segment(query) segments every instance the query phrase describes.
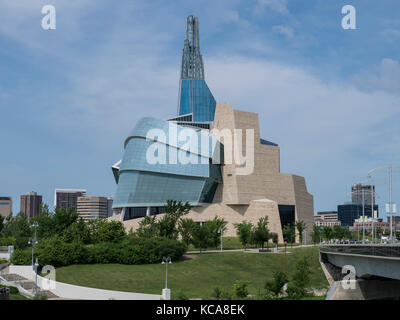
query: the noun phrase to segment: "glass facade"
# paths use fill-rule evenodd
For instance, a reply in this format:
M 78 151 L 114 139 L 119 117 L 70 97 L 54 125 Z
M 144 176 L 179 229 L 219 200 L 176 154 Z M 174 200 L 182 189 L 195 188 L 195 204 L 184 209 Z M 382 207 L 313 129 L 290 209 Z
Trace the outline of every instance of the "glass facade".
M 358 219 L 363 216 L 363 208 L 362 203 L 347 203 L 342 205 L 338 205 L 338 219 L 341 223 L 342 226 L 353 226 L 355 220 Z M 364 208 L 364 216 L 368 217 L 372 217 L 371 209 L 371 205 L 365 205 Z M 374 205 L 374 211 L 377 211 L 379 218 L 378 205 Z
M 222 180 L 220 164 L 213 164 L 213 160 L 218 161 L 219 155 L 223 151 L 216 139 L 202 132 L 187 128 L 181 127 L 169 122 L 152 118 L 142 118 L 137 124 L 129 137 L 125 140 L 125 151 L 118 173 L 117 190 L 113 203 L 113 208 L 144 208 L 151 207 L 153 211 L 161 213 L 160 209 L 155 208 L 164 206 L 169 199 L 188 202 L 193 206 L 203 203 L 208 203 L 212 202 L 217 186 Z M 142 209 L 126 211 L 127 217 L 140 217 L 146 214 Z M 184 141 L 177 139 L 182 130 L 190 134 L 191 139 Z M 147 134 L 154 129 L 159 129 L 166 134 L 156 136 Z M 207 141 L 208 148 L 202 149 L 202 139 Z M 186 159 L 189 163 L 182 163 L 182 159 Z M 149 161 L 149 156 L 154 156 L 153 160 Z
M 182 79 L 180 85 L 179 116 L 192 114 L 192 122 L 212 122 L 214 119 L 216 105 L 216 101 L 213 96 L 205 81 L 206 80 L 194 79 Z

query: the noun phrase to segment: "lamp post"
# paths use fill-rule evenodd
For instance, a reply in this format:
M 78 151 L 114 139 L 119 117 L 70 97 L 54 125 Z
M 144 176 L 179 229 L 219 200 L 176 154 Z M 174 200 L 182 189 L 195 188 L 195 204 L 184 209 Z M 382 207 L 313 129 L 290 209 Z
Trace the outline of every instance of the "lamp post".
M 286 278 L 286 247 L 287 243 L 288 242 L 284 241 L 284 245 L 285 259 L 284 268 L 285 276 Z
M 38 291 L 37 278 L 38 272 L 37 272 L 39 264 L 38 262 L 38 258 L 37 257 L 34 265 L 35 275 L 35 294 L 36 296 Z
M 34 236 L 33 238 L 29 238 L 28 243 L 32 245 L 32 269 L 34 266 L 34 245 L 38 243 L 37 238 L 36 229 L 37 231 L 38 224 L 36 220 L 32 225 L 32 226 L 34 229 Z
M 392 241 L 393 237 L 393 230 L 392 226 L 393 222 L 393 213 L 392 192 L 392 178 L 393 172 L 400 172 L 400 167 L 398 166 L 392 166 L 391 164 L 388 166 L 375 168 L 371 170 L 368 173 L 368 177 L 369 175 L 370 177 L 373 172 L 388 173 L 389 177 L 389 204 L 390 224 L 390 238 Z
M 220 251 L 222 252 L 223 250 L 222 237 L 223 231 L 222 233 L 222 228 L 219 228 L 218 232 L 220 235 L 220 247 L 221 247 Z
M 165 285 L 165 289 L 162 290 L 162 295 L 164 300 L 170 300 L 170 288 L 169 290 L 167 285 L 168 273 L 168 264 L 170 264 L 172 263 L 171 258 L 170 256 L 166 257 L 163 257 L 162 261 L 163 262 L 161 263 L 166 265 L 166 276 Z

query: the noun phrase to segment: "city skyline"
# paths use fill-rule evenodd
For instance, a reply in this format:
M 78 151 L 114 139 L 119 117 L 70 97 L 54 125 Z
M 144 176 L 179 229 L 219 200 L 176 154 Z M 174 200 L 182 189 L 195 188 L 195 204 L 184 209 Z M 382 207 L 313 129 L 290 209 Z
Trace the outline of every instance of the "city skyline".
M 116 8 L 104 1 L 97 7 L 85 0 L 71 6 L 65 1 L 53 1 L 58 14 L 56 30 L 45 31 L 40 28 L 42 2 L 20 1 L 25 7 L 7 0 L 0 4 L 1 19 L 0 38 L 4 45 L 0 52 L 0 104 L 4 122 L 0 127 L 0 134 L 6 137 L 5 156 L 0 159 L 0 196 L 12 196 L 15 215 L 18 211 L 19 196 L 33 190 L 43 195 L 43 201 L 51 206 L 55 187 L 84 188 L 91 194 L 110 196 L 116 191 L 110 167 L 123 151 L 123 138 L 140 117 L 153 113 L 164 119 L 172 118 L 177 107 L 179 87 L 179 69 L 184 37 L 182 31 L 187 14 L 194 14 L 200 18 L 202 52 L 209 86 L 218 102 L 230 102 L 233 107 L 260 113 L 260 129 L 264 138 L 278 143 L 282 147 L 281 172 L 295 172 L 306 177 L 309 192 L 314 195 L 314 212 L 336 210 L 338 205 L 350 200 L 351 185 L 365 180 L 369 170 L 379 166 L 400 164 L 399 137 L 400 70 L 398 44 L 400 37 L 400 23 L 395 13 L 400 4 L 390 1 L 357 3 L 357 30 L 341 30 L 341 1 L 327 4 L 323 1 L 311 1 L 301 5 L 292 1 L 223 1 L 201 5 L 177 1 L 169 9 L 159 2 L 123 2 Z M 374 175 L 381 217 L 385 217 L 384 204 L 389 200 L 386 174 Z M 393 202 L 399 203 L 400 175 L 394 173 Z

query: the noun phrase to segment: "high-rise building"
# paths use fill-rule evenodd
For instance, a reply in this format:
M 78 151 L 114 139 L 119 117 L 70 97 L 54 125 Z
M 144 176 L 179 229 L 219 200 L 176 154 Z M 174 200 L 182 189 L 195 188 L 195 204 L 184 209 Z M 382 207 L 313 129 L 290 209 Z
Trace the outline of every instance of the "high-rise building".
M 30 192 L 25 195 L 21 195 L 20 210 L 20 212 L 23 212 L 29 219 L 38 215 L 40 206 L 42 202 L 42 196 L 37 194 L 36 192 Z
M 351 189 L 352 193 L 352 202 L 357 203 L 362 203 L 362 202 L 364 198 L 364 204 L 371 205 L 373 200 L 374 204 L 376 204 L 375 199 L 375 186 L 373 185 L 367 185 L 359 183 L 354 185 L 353 185 Z
M 5 217 L 9 216 L 12 212 L 12 198 L 10 197 L 0 197 L 0 215 L 4 217 Z
M 84 189 L 55 189 L 54 196 L 54 207 L 58 209 L 64 208 L 66 209 L 73 208 L 75 211 L 77 208 L 77 199 L 78 197 L 86 195 L 86 190 Z
M 77 198 L 77 211 L 80 216 L 86 221 L 96 219 L 103 218 L 107 218 L 108 212 L 108 202 L 107 198 L 103 197 L 91 196 L 82 196 Z

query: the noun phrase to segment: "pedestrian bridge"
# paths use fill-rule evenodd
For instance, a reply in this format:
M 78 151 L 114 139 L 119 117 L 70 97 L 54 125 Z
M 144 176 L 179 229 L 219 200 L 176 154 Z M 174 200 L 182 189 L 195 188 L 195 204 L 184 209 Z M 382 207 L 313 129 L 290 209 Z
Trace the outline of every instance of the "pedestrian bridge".
M 355 269 L 357 279 L 358 278 L 364 278 L 377 277 L 398 280 L 400 280 L 400 244 L 360 244 L 356 245 L 352 244 L 340 244 L 336 245 L 321 245 L 320 250 L 321 262 L 328 262 L 333 265 L 340 268 L 347 265 L 352 265 Z

